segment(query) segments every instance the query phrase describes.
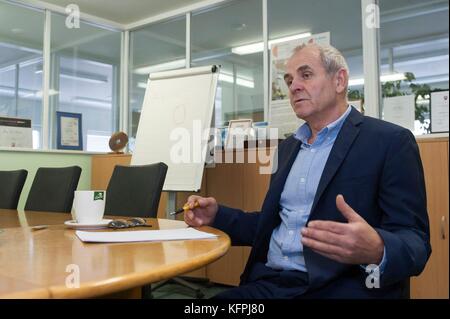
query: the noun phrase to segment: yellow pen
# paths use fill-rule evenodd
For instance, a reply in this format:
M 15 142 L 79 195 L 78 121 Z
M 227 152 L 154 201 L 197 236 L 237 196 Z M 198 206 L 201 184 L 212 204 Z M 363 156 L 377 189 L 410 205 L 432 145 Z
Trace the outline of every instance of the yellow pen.
M 186 203 L 183 207 L 175 211 L 170 213 L 171 216 L 179 214 L 183 212 L 191 209 L 188 203 Z M 199 207 L 199 204 L 197 200 L 194 204 L 194 208 L 197 207 Z

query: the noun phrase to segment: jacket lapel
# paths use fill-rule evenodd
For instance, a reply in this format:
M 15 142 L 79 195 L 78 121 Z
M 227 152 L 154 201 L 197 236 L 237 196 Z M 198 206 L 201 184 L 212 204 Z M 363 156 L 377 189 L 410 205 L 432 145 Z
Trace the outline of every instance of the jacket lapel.
M 353 108 L 343 125 L 336 139 L 328 158 L 319 183 L 312 207 L 309 219 L 310 219 L 321 196 L 326 188 L 341 165 L 350 149 L 353 142 L 359 133 L 360 129 L 358 124 L 362 123 L 363 117 L 356 109 Z

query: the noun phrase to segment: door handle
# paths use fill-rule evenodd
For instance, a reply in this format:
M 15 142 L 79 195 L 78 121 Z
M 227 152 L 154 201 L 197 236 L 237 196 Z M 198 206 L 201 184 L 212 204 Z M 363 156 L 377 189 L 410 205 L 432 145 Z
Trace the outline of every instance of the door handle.
M 446 227 L 446 220 L 445 216 L 442 216 L 441 221 L 441 239 L 443 239 L 443 241 L 446 237 L 445 231 Z

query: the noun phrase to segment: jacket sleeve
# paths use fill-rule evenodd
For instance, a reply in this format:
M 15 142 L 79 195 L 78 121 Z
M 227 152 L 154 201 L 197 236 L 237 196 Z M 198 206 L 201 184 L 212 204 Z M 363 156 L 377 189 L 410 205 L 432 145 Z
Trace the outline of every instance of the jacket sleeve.
M 384 241 L 387 262 L 381 278 L 381 285 L 387 285 L 401 281 L 411 276 L 421 274 L 431 253 L 429 225 L 426 200 L 426 193 L 423 169 L 417 144 L 413 135 L 407 130 L 400 130 L 393 138 L 386 157 L 380 183 L 379 196 L 379 205 L 383 214 L 380 226 L 376 230 Z
M 220 205 L 214 221 L 213 227 L 220 229 L 229 235 L 233 246 L 251 246 L 253 243 L 259 218 L 259 213 L 255 212 L 247 213 L 241 210 Z

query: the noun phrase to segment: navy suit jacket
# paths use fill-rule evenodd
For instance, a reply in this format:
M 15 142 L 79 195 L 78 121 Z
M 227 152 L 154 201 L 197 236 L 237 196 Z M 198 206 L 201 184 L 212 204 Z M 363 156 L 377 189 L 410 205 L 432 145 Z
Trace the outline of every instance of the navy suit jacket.
M 352 109 L 336 139 L 328 158 L 320 180 L 308 221 L 317 220 L 346 221 L 336 206 L 336 195 L 343 194 L 346 202 L 376 230 L 384 241 L 387 263 L 380 281 L 381 289 L 369 289 L 365 287 L 366 272 L 358 265 L 343 264 L 322 256 L 305 246 L 304 255 L 309 279 L 308 292 L 314 297 L 314 291 L 322 291 L 321 297 L 380 297 L 384 296 L 399 297 L 405 281 L 411 276 L 421 273 L 431 253 L 429 238 L 429 225 L 426 204 L 426 195 L 423 170 L 418 147 L 414 137 L 409 130 L 390 123 L 362 115 L 357 110 Z M 252 246 L 251 254 L 241 278 L 241 284 L 246 283 L 253 266 L 258 262 L 266 263 L 272 231 L 280 224 L 280 197 L 292 165 L 300 149 L 301 142 L 293 137 L 289 137 L 278 146 L 278 155 L 273 159 L 278 161 L 277 170 L 272 174 L 269 187 L 260 212 L 245 213 L 241 210 L 220 206 L 213 225 L 229 234 L 233 245 Z

